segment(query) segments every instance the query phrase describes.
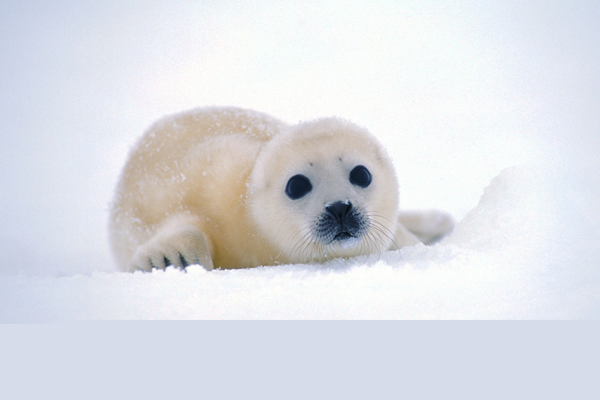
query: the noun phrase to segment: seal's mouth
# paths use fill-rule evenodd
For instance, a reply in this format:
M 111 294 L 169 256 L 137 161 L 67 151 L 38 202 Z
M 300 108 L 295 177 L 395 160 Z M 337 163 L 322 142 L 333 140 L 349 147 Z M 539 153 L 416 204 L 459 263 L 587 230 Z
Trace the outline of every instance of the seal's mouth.
M 354 238 L 356 237 L 348 232 L 343 231 L 335 235 L 332 241 L 343 241 L 349 239 Z
M 339 234 L 336 236 L 344 237 L 343 239 L 339 238 L 338 240 L 334 239 L 336 244 L 337 242 L 341 248 L 345 250 L 350 249 L 352 249 L 356 247 L 361 243 L 361 239 L 357 237 L 346 232 L 342 233 L 344 234 Z

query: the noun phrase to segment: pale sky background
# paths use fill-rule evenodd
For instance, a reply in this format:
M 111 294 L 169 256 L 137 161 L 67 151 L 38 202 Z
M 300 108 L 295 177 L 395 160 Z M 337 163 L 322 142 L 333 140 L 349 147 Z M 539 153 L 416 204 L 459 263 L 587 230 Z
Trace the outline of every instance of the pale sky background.
M 401 186 L 401 204 L 406 208 L 444 208 L 460 219 L 476 205 L 486 185 L 503 169 L 517 164 L 547 162 L 572 170 L 598 194 L 600 79 L 600 3 L 596 1 L 475 1 L 469 2 L 413 1 L 318 2 L 152 1 L 119 1 L 91 2 L 62 1 L 55 4 L 39 1 L 2 2 L 0 11 L 0 274 L 27 273 L 69 274 L 114 269 L 107 244 L 106 219 L 112 192 L 130 146 L 153 121 L 164 115 L 203 105 L 234 105 L 266 112 L 291 123 L 334 114 L 365 126 L 385 144 L 394 159 Z

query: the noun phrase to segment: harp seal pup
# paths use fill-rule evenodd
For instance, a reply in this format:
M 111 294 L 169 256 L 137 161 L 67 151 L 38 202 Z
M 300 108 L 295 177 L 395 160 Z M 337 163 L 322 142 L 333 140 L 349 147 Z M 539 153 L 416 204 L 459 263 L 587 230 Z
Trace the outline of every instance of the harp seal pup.
M 454 223 L 450 215 L 437 211 L 407 214 L 399 214 L 399 189 L 392 162 L 382 145 L 365 129 L 340 118 L 325 118 L 289 125 L 263 113 L 237 108 L 205 107 L 163 118 L 150 127 L 131 151 L 121 175 L 111 207 L 109 227 L 111 247 L 119 267 L 123 271 L 150 270 L 171 265 L 184 268 L 191 264 L 200 264 L 209 270 L 216 268 L 237 268 L 294 263 L 320 262 L 336 257 L 351 257 L 375 253 L 433 240 L 451 231 Z

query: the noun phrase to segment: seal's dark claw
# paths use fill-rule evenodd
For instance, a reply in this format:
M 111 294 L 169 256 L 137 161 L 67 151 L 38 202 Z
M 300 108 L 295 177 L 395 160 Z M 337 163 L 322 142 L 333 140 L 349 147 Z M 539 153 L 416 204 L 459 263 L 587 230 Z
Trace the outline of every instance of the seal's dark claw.
M 182 268 L 186 269 L 185 268 L 190 265 L 189 264 L 183 255 L 180 252 L 179 256 L 179 260 L 182 267 Z

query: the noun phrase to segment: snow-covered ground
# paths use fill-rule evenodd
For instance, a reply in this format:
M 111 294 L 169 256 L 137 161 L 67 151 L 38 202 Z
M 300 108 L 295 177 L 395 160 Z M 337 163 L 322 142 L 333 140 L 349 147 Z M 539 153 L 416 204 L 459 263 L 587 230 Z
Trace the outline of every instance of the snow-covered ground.
M 0 5 L 0 65 L 1 169 L 0 217 L 0 322 L 127 318 L 368 318 L 600 318 L 600 161 L 600 116 L 600 5 L 594 2 L 478 2 L 447 5 L 436 2 L 288 2 L 283 3 L 123 2 L 41 4 L 26 2 Z M 403 208 L 446 208 L 460 221 L 452 235 L 433 247 L 417 246 L 389 253 L 319 265 L 293 265 L 207 273 L 201 267 L 133 274 L 116 272 L 107 247 L 106 226 L 108 203 L 128 149 L 148 125 L 163 115 L 210 103 L 258 109 L 290 122 L 337 114 L 369 128 L 387 146 L 398 170 Z

